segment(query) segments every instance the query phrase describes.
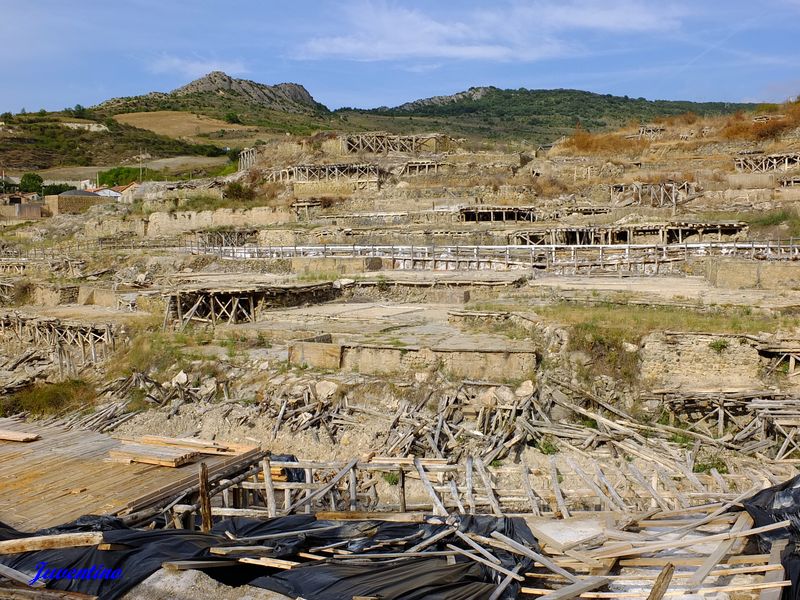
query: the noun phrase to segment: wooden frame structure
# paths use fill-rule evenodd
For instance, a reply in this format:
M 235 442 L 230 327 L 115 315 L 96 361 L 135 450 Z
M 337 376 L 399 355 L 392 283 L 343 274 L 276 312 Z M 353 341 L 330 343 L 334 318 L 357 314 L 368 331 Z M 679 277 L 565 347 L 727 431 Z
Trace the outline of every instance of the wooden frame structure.
M 327 182 L 340 182 L 353 184 L 356 189 L 366 189 L 379 186 L 384 174 L 377 165 L 369 163 L 339 163 L 341 164 L 317 165 L 296 165 L 272 171 L 266 173 L 266 180 L 273 182 L 310 183 Z
M 481 206 L 475 206 L 463 207 L 458 210 L 458 220 L 462 222 L 534 222 L 538 220 L 537 211 L 534 207 L 517 207 L 495 206 Z
M 6 337 L 13 336 L 17 341 L 30 345 L 52 349 L 58 353 L 58 359 L 61 370 L 75 370 L 69 367 L 74 366 L 73 351 L 80 350 L 81 365 L 101 362 L 116 350 L 116 337 L 114 327 L 110 324 L 90 324 L 43 317 L 34 317 L 13 313 L 0 314 L 0 335 Z
M 258 155 L 258 150 L 255 148 L 245 148 L 239 153 L 238 171 L 245 171 L 250 169 L 255 166 Z
M 382 245 L 265 246 L 237 248 L 233 247 L 197 248 L 197 252 L 238 259 L 290 258 L 303 257 L 379 257 L 385 259 L 384 268 L 422 270 L 540 269 L 565 274 L 599 271 L 618 272 L 636 272 L 647 275 L 656 274 L 696 256 L 717 256 L 746 258 L 751 260 L 784 261 L 800 259 L 800 239 L 779 241 L 717 242 L 712 241 L 665 244 L 568 245 L 564 244 L 479 246 L 471 245 L 417 246 Z
M 641 125 L 637 135 L 638 139 L 642 139 L 653 140 L 660 139 L 664 134 L 666 130 L 665 128 L 659 125 L 651 124 L 647 124 L 645 125 Z
M 247 229 L 213 230 L 198 231 L 194 233 L 194 243 L 199 246 L 234 246 L 239 247 L 244 246 L 257 240 L 258 234 L 258 229 L 252 228 Z
M 205 323 L 214 326 L 221 324 L 236 324 L 256 321 L 256 310 L 258 306 L 295 306 L 309 301 L 318 302 L 333 298 L 336 292 L 331 282 L 322 284 L 274 285 L 265 285 L 246 288 L 209 288 L 177 290 L 165 295 L 167 299 L 164 320 L 164 328 L 173 321 L 181 331 L 191 322 Z
M 700 196 L 694 183 L 686 181 L 681 182 L 671 181 L 656 183 L 635 183 L 614 184 L 610 185 L 610 202 L 614 205 L 622 205 L 649 206 L 659 208 L 676 207 Z
M 515 245 L 598 245 L 634 244 L 638 238 L 657 238 L 660 244 L 681 244 L 691 236 L 697 236 L 697 242 L 704 242 L 704 236 L 715 235 L 717 241 L 722 241 L 723 235 L 730 236 L 747 230 L 747 222 L 698 223 L 673 221 L 666 223 L 620 226 L 595 226 L 545 227 L 538 229 L 522 231 L 516 231 L 509 235 L 509 243 Z
M 741 154 L 734 158 L 735 167 L 737 171 L 742 172 L 761 173 L 777 171 L 789 171 L 800 167 L 800 153 L 778 153 L 769 155 L 759 154 Z
M 340 136 L 342 151 L 346 153 L 364 153 L 383 154 L 391 151 L 395 152 L 416 153 L 425 151 L 434 153 L 449 149 L 451 144 L 450 138 L 444 134 L 438 133 L 411 135 L 395 135 L 385 132 L 367 132 Z
M 399 174 L 402 176 L 417 176 L 433 174 L 438 174 L 440 170 L 446 166 L 446 164 L 438 161 L 430 161 L 418 160 L 416 161 L 407 161 L 401 168 Z

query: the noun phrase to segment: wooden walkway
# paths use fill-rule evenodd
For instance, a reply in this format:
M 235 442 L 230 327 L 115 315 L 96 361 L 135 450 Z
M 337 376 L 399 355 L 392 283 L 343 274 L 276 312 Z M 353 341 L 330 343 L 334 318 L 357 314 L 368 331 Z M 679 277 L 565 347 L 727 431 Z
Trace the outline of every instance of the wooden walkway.
M 31 531 L 68 522 L 84 514 L 111 514 L 123 511 L 137 500 L 188 478 L 196 479 L 200 460 L 207 463 L 210 469 L 231 459 L 225 456 L 204 456 L 195 463 L 173 468 L 134 463 L 128 464 L 111 461 L 109 451 L 119 447 L 122 442 L 103 434 L 82 430 L 70 430 L 7 418 L 0 418 L 0 429 L 30 432 L 40 435 L 40 440 L 27 443 L 0 441 L 0 522 L 25 531 Z

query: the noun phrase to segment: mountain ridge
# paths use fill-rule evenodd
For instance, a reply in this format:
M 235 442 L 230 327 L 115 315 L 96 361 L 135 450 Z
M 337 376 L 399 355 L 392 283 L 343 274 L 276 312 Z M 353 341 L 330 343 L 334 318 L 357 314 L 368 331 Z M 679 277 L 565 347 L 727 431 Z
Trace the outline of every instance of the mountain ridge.
M 151 92 L 143 95 L 113 98 L 102 102 L 94 107 L 99 110 L 118 110 L 141 104 L 149 105 L 155 102 L 164 102 L 179 101 L 183 97 L 196 98 L 206 95 L 227 96 L 239 103 L 252 104 L 265 109 L 297 114 L 312 114 L 330 112 L 328 108 L 315 100 L 303 85 L 296 83 L 263 84 L 251 80 L 235 78 L 221 71 L 213 71 L 169 92 Z

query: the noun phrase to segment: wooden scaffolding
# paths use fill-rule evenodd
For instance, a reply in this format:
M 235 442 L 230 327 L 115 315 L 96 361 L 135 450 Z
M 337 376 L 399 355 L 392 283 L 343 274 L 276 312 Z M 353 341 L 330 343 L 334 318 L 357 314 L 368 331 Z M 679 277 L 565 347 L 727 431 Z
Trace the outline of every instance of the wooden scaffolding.
M 289 284 L 281 285 L 257 286 L 246 288 L 209 288 L 177 290 L 167 294 L 164 322 L 165 329 L 172 322 L 182 331 L 191 322 L 208 324 L 214 326 L 221 324 L 236 324 L 256 321 L 256 307 L 293 306 L 309 302 L 320 302 L 333 298 L 336 292 L 331 282 L 318 284 L 296 285 Z
M 785 172 L 800 167 L 800 153 L 781 153 L 768 155 L 760 154 L 741 154 L 734 158 L 736 170 L 740 172 L 761 173 L 775 171 L 781 171 Z
M 198 246 L 203 247 L 229 246 L 240 247 L 256 241 L 258 236 L 258 230 L 254 228 L 246 228 L 244 229 L 218 230 L 208 230 L 198 231 L 194 233 L 193 238 L 194 243 Z
M 0 316 L 0 333 L 6 340 L 11 339 L 24 345 L 50 349 L 56 353 L 61 370 L 74 371 L 78 353 L 81 366 L 100 362 L 108 357 L 116 348 L 116 339 L 114 327 L 110 324 L 91 324 L 61 320 L 54 318 L 28 316 L 17 313 L 7 313 Z
M 667 181 L 656 183 L 642 183 L 636 182 L 630 183 L 614 184 L 610 185 L 610 200 L 612 205 L 619 206 L 649 206 L 659 208 L 674 207 L 694 199 L 701 195 L 693 182 L 683 181 Z
M 238 171 L 244 171 L 248 170 L 254 166 L 256 162 L 257 158 L 258 152 L 256 148 L 245 148 L 240 152 L 239 156 Z
M 272 182 L 313 183 L 320 182 L 335 182 L 352 183 L 356 189 L 366 189 L 372 187 L 379 187 L 383 173 L 377 165 L 369 163 L 356 164 L 351 162 L 342 164 L 316 165 L 296 165 L 272 171 L 266 173 L 266 180 Z
M 439 152 L 450 148 L 450 138 L 444 134 L 436 133 L 413 135 L 395 135 L 385 132 L 368 132 L 364 133 L 346 135 L 341 137 L 342 150 L 346 153 L 367 153 L 382 154 L 390 151 L 411 153 L 424 152 Z

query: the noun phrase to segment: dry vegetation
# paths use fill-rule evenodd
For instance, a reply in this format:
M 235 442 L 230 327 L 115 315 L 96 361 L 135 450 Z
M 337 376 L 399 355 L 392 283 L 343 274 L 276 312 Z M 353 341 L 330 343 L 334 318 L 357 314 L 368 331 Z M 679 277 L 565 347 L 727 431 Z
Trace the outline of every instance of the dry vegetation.
M 771 116 L 770 120 L 763 122 L 754 122 L 752 115 L 741 112 L 736 113 L 728 118 L 721 130 L 721 137 L 727 140 L 752 140 L 759 141 L 776 139 L 794 129 L 800 127 L 800 101 L 795 100 L 779 105 L 771 105 L 762 112 L 767 116 Z
M 635 157 L 640 155 L 650 147 L 650 142 L 642 139 L 628 138 L 618 133 L 611 133 L 593 134 L 578 128 L 574 133 L 560 144 L 560 148 L 570 154 L 585 155 L 605 154 L 618 156 Z
M 118 122 L 154 132 L 161 135 L 180 138 L 197 136 L 201 134 L 216 132 L 220 130 L 231 131 L 252 131 L 253 128 L 231 123 L 203 115 L 180 111 L 155 111 L 119 114 L 112 117 Z

